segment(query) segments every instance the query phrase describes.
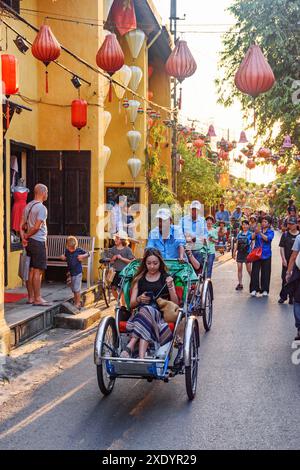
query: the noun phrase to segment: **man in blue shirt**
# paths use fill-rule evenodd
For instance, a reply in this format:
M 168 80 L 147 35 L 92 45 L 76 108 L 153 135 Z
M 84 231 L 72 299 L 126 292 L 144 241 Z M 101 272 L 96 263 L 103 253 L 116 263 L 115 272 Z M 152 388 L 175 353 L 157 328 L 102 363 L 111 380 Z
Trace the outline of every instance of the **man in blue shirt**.
M 220 212 L 219 210 L 216 214 L 216 221 L 218 222 L 222 221 L 228 224 L 230 221 L 230 215 L 229 211 L 225 210 L 225 207 L 223 203 L 221 203 L 220 206 Z
M 204 241 L 208 236 L 207 225 L 205 219 L 200 214 L 202 207 L 200 201 L 193 201 L 190 206 L 190 213 L 187 215 L 181 218 L 179 224 L 185 236 L 186 240 L 191 243 L 191 249 L 195 258 L 202 264 L 203 256 L 200 252 L 201 248 L 203 247 Z
M 235 211 L 233 212 L 232 217 L 234 219 L 240 221 L 242 216 L 242 211 L 240 206 L 237 206 Z
M 150 231 L 147 248 L 157 248 L 161 253 L 163 259 L 179 259 L 179 261 L 185 261 L 185 244 L 186 244 L 184 236 L 180 227 L 172 224 L 172 216 L 170 210 L 166 208 L 162 208 L 157 211 L 156 218 L 158 221 L 158 226 Z

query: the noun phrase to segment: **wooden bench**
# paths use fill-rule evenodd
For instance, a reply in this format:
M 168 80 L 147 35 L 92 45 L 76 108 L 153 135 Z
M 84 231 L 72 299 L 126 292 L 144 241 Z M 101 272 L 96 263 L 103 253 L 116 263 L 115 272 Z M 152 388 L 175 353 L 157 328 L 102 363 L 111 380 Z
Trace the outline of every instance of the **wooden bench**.
M 63 267 L 67 267 L 67 262 L 60 260 L 60 256 L 65 253 L 67 237 L 66 235 L 49 235 L 47 238 L 47 266 Z M 87 268 L 87 287 L 89 288 L 94 281 L 93 276 L 93 261 L 95 249 L 95 237 L 80 236 L 76 236 L 78 242 L 78 246 L 84 250 L 84 251 L 89 252 L 90 256 L 82 261 L 82 265 Z

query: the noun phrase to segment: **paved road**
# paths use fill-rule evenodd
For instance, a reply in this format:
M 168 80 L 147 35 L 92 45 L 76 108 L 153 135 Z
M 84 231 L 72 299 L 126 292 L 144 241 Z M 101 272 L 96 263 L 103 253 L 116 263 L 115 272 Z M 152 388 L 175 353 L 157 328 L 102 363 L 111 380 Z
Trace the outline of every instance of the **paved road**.
M 247 292 L 238 293 L 234 290 L 236 283 L 235 263 L 231 261 L 219 267 L 215 272 L 214 281 L 216 294 L 213 330 L 206 335 L 201 327 L 201 364 L 197 397 L 192 403 L 187 402 L 183 377 L 178 377 L 168 384 L 160 383 L 150 384 L 140 381 L 118 381 L 110 398 L 102 398 L 98 391 L 92 354 L 92 341 L 81 351 L 75 362 L 38 389 L 23 396 L 7 409 L 7 417 L 0 425 L 0 449 L 213 449 L 298 449 L 300 445 L 299 419 L 300 413 L 300 366 L 293 365 L 291 359 L 291 344 L 295 332 L 291 307 L 287 305 L 281 306 L 276 303 L 279 284 L 279 254 L 277 249 L 274 257 L 272 291 L 269 299 L 250 298 Z

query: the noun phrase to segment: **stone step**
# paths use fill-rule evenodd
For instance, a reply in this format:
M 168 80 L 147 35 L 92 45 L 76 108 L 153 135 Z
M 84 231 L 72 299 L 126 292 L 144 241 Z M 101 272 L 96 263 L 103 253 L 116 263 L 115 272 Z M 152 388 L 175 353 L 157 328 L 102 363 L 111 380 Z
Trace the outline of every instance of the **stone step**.
M 60 313 L 56 314 L 54 318 L 54 325 L 56 328 L 73 329 L 84 330 L 88 328 L 100 319 L 103 315 L 105 308 L 104 302 L 96 306 L 85 309 L 76 314 Z

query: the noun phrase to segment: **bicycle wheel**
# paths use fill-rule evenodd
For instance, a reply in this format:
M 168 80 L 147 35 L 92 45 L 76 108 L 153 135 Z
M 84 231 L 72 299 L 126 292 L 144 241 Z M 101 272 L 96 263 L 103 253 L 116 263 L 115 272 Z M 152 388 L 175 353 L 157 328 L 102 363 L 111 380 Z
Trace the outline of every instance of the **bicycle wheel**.
M 186 338 L 186 340 L 189 344 L 189 359 L 190 365 L 185 367 L 185 376 L 186 390 L 189 400 L 193 400 L 196 394 L 198 374 L 198 362 L 199 358 L 198 353 L 199 355 L 197 340 L 197 326 L 196 322 L 193 326 L 192 331 L 190 337 Z
M 211 328 L 212 324 L 213 310 L 213 301 L 210 287 L 208 286 L 205 297 L 203 305 L 203 323 L 204 329 L 205 329 L 207 333 Z
M 117 346 L 117 335 L 115 319 L 111 317 L 104 319 L 105 323 L 101 340 L 102 347 L 101 348 L 101 356 L 113 356 Z M 97 379 L 99 388 L 103 395 L 109 395 L 112 391 L 114 387 L 115 382 L 115 378 L 111 378 L 111 377 L 108 373 L 105 360 L 101 360 L 101 364 L 97 366 Z

